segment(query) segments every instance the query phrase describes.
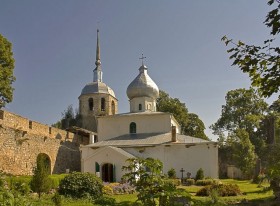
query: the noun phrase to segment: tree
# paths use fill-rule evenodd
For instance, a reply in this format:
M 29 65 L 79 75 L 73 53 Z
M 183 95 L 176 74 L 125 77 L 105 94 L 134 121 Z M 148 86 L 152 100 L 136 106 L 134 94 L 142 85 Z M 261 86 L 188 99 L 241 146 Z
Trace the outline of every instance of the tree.
M 46 160 L 44 156 L 39 155 L 37 159 L 37 165 L 34 169 L 34 174 L 30 183 L 30 184 L 32 191 L 37 192 L 40 198 L 42 193 L 48 192 L 51 188 L 52 182 L 50 178 L 49 179 L 50 169 L 48 164 L 46 164 Z
M 185 127 L 185 133 L 188 135 L 195 137 L 201 138 L 207 140 L 209 139 L 204 132 L 205 128 L 205 126 L 201 119 L 199 119 L 198 115 L 193 113 L 189 113 L 188 116 L 187 120 L 188 124 Z
M 160 205 L 167 205 L 171 201 L 170 197 L 173 197 L 178 195 L 182 195 L 181 191 L 176 189 L 175 185 L 165 180 L 162 172 L 163 166 L 162 161 L 151 158 L 144 159 L 140 158 L 132 158 L 127 160 L 129 166 L 123 166 L 123 170 L 128 172 L 123 176 L 123 179 L 128 181 L 135 186 L 138 193 L 137 197 L 139 201 L 142 201 L 143 205 L 156 206 L 156 200 L 159 199 Z
M 4 37 L 0 34 L 0 109 L 6 105 L 6 103 L 10 103 L 13 99 L 13 90 L 12 84 L 15 80 L 15 78 L 13 74 L 14 67 L 14 63 L 15 61 L 13 57 L 12 46 L 12 44 Z
M 248 74 L 252 82 L 252 86 L 256 86 L 259 89 L 263 96 L 268 97 L 275 93 L 279 92 L 280 84 L 280 49 L 274 41 L 276 39 L 269 39 L 265 40 L 262 46 L 258 46 L 246 44 L 240 40 L 236 44 L 232 39 L 228 39 L 225 35 L 222 39 L 226 45 L 234 46 L 226 52 L 230 53 L 230 57 L 233 61 L 232 65 L 238 66 L 243 72 Z M 272 37 L 276 37 L 280 31 L 280 16 L 279 12 L 280 6 L 279 1 L 269 0 L 267 5 L 273 6 L 278 5 L 268 13 L 264 22 L 266 26 L 270 28 Z
M 69 105 L 65 111 L 60 115 L 62 115 L 62 119 L 58 121 L 54 124 L 51 126 L 61 129 L 67 129 L 68 127 L 75 126 L 79 126 L 80 124 L 80 116 L 76 110 L 75 113 L 72 105 Z
M 271 178 L 270 185 L 270 186 L 273 190 L 275 196 L 277 200 L 280 200 L 280 159 L 280 144 L 275 144 L 273 145 L 269 145 L 267 149 L 266 164 L 267 162 L 267 171 L 266 171 L 269 178 Z
M 160 94 L 158 99 L 157 100 L 157 110 L 163 112 L 168 112 L 172 114 L 178 122 L 181 127 L 181 130 L 182 134 L 189 135 L 195 137 L 209 140 L 208 139 L 204 132 L 205 128 L 204 123 L 199 119 L 198 115 L 192 113 L 188 113 L 188 110 L 185 104 L 186 103 L 179 102 L 181 101 L 177 98 L 172 98 L 165 92 L 160 90 Z
M 259 157 L 262 157 L 266 146 L 263 121 L 267 112 L 267 104 L 257 91 L 251 88 L 249 89 L 238 89 L 230 91 L 225 95 L 226 103 L 222 107 L 221 115 L 217 122 L 209 126 L 213 130 L 213 134 L 219 135 L 219 157 L 220 161 L 219 164 L 220 174 L 223 175 L 225 163 L 243 167 L 242 170 L 246 173 L 250 170 L 242 166 L 246 163 L 239 164 L 238 157 L 242 158 L 242 151 L 237 150 L 240 147 L 247 147 L 251 149 L 254 148 L 252 153 L 257 153 Z M 249 156 L 243 158 L 248 158 L 248 162 L 253 159 L 253 155 L 250 150 L 248 154 Z M 246 139 L 248 134 L 249 141 Z M 254 147 L 250 147 L 252 143 Z M 247 167 L 251 169 L 251 165 Z M 244 156 L 247 153 L 243 153 Z
M 251 142 L 249 138 L 249 135 L 247 131 L 243 129 L 237 129 L 231 136 L 232 139 L 235 139 L 235 141 L 232 141 L 232 147 L 233 151 L 231 155 L 233 160 L 235 164 L 247 177 L 251 177 L 253 173 L 253 169 L 255 168 L 256 159 L 255 148 L 253 144 Z
M 161 172 L 163 168 L 163 165 L 161 161 L 150 158 L 145 159 L 137 158 L 132 158 L 127 160 L 129 166 L 123 166 L 123 170 L 128 172 L 122 177 L 136 187 L 136 191 L 139 192 L 137 196 L 139 201 L 140 201 L 145 205 L 152 205 L 150 206 L 156 205 L 156 200 L 160 195 L 163 190 L 163 176 Z
M 209 127 L 213 130 L 213 134 L 218 135 L 221 139 L 225 139 L 225 134 L 234 132 L 238 129 L 245 129 L 248 133 L 252 142 L 258 141 L 257 137 L 254 134 L 255 130 L 260 127 L 260 123 L 264 116 L 267 110 L 268 105 L 264 100 L 259 94 L 258 92 L 251 88 L 247 90 L 243 88 L 229 91 L 226 96 L 226 104 L 222 106 L 222 110 L 221 117 L 213 124 Z

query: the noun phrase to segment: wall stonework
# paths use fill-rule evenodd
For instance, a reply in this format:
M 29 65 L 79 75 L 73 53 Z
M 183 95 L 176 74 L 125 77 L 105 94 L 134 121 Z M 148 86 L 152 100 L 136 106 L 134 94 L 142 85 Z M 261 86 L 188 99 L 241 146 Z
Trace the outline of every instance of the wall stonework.
M 66 169 L 70 169 L 70 171 L 80 171 L 80 153 L 79 149 L 81 138 L 80 136 L 66 131 L 44 125 L 37 122 L 31 121 L 18 115 L 6 111 L 0 110 L 0 170 L 16 175 L 30 175 L 33 173 L 33 169 L 36 164 L 37 156 L 41 153 L 48 155 L 51 161 L 51 173 L 65 173 Z
M 96 132 L 97 130 L 97 122 L 96 117 L 98 116 L 102 116 L 113 115 L 118 113 L 118 100 L 114 97 L 108 94 L 100 93 L 92 93 L 94 94 L 89 94 L 81 95 L 79 98 L 79 113 L 81 116 L 81 121 L 82 125 L 81 127 L 88 130 Z M 105 100 L 105 110 L 101 110 L 101 99 L 104 98 Z M 89 103 L 89 99 L 92 98 L 93 100 L 93 108 L 94 109 L 90 110 Z

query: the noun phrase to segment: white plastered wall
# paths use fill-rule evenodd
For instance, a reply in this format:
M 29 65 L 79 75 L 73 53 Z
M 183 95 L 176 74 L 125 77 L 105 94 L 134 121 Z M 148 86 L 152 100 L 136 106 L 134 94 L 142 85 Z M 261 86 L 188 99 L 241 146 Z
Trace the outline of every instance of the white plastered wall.
M 166 113 L 156 113 L 158 114 L 148 115 L 141 115 L 135 114 L 120 116 L 114 116 L 104 117 L 98 118 L 98 137 L 99 141 L 110 139 L 114 137 L 120 136 L 122 135 L 129 134 L 129 127 L 131 122 L 135 122 L 137 126 L 137 132 L 135 133 L 166 133 L 171 131 L 171 121 L 170 114 Z
M 181 179 L 181 173 L 180 171 L 182 167 L 185 170 L 184 177 L 186 177 L 186 173 L 189 172 L 192 174 L 192 177 L 195 177 L 196 173 L 199 168 L 203 168 L 205 177 L 218 178 L 218 147 L 212 143 L 207 144 L 199 144 L 194 146 L 188 147 L 184 145 L 179 145 L 174 144 L 170 146 L 166 146 L 162 145 L 154 147 L 138 148 L 125 148 L 124 150 L 138 157 L 145 158 L 149 157 L 161 160 L 163 163 L 163 173 L 167 174 L 168 170 L 174 168 L 176 172 L 177 177 Z
M 128 157 L 116 151 L 109 147 L 103 147 L 105 148 L 100 148 L 95 150 L 88 148 L 89 149 L 84 148 L 85 152 L 82 153 L 82 172 L 87 172 L 91 173 L 96 174 L 95 167 L 95 163 L 97 162 L 100 166 L 100 177 L 102 177 L 102 165 L 106 164 L 107 163 L 113 164 L 115 166 L 116 178 L 116 182 L 120 182 L 123 175 L 124 175 L 125 171 L 122 171 L 122 167 L 126 164 L 126 160 L 131 157 Z M 89 156 L 83 156 L 85 155 L 83 154 L 87 155 Z

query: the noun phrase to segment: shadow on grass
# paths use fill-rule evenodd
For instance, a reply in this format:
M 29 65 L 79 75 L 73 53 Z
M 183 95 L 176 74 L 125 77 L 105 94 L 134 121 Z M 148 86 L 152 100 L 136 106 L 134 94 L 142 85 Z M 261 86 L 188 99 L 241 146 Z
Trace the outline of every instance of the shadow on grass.
M 267 188 L 263 188 L 263 189 L 256 191 L 251 191 L 242 193 L 245 195 L 248 194 L 255 194 L 253 193 L 257 194 L 261 194 L 269 192 L 271 189 Z
M 280 204 L 280 202 L 279 201 L 275 201 L 274 198 L 275 197 L 268 197 L 264 198 L 260 198 L 252 200 L 244 200 L 240 202 L 242 203 L 236 204 L 234 205 L 238 206 L 279 206 Z

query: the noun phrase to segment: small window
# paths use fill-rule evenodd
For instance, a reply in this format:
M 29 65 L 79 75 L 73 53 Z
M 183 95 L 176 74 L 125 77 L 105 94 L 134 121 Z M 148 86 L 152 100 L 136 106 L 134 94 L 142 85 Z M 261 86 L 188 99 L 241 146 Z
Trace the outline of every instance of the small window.
M 135 122 L 131 122 L 130 125 L 130 133 L 136 133 L 136 123 Z
M 93 98 L 89 98 L 88 103 L 90 112 L 91 110 L 92 112 L 94 107 Z
M 105 111 L 105 98 L 101 98 L 101 111 Z
M 29 129 L 32 129 L 32 121 L 29 121 Z
M 142 111 L 142 104 L 139 104 L 139 111 Z

